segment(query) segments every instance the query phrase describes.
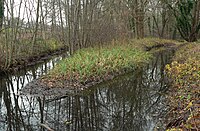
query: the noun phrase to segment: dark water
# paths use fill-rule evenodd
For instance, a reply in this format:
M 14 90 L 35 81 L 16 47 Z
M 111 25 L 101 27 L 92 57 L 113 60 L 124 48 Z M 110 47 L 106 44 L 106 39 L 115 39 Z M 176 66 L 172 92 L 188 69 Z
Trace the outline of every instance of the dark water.
M 42 123 L 55 131 L 153 131 L 159 121 L 161 116 L 165 113 L 166 110 L 164 94 L 168 87 L 165 78 L 163 70 L 165 65 L 168 63 L 172 54 L 169 50 L 163 52 L 157 53 L 156 58 L 151 62 L 145 68 L 139 69 L 123 76 L 118 77 L 111 81 L 103 83 L 99 85 L 78 93 L 61 97 L 45 96 L 41 96 L 19 95 L 19 90 L 24 88 L 27 83 L 38 77 L 47 73 L 49 69 L 53 68 L 54 66 L 60 58 L 53 59 L 42 64 L 20 72 L 14 75 L 10 75 L 0 78 L 0 131 L 24 131 L 22 130 L 30 131 L 47 130 L 40 124 Z

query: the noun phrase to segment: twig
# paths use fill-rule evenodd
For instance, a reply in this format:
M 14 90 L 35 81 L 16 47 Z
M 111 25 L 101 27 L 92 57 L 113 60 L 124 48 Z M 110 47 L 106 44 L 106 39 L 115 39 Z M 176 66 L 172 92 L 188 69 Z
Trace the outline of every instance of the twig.
M 45 128 L 49 131 L 55 131 L 48 126 L 48 125 L 40 123 L 39 125 Z

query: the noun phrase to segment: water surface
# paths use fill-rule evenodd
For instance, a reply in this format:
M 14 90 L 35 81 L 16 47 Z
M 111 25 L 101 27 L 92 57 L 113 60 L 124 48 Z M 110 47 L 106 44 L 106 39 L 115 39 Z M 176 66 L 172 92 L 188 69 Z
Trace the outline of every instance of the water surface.
M 153 131 L 159 121 L 161 116 L 166 112 L 165 99 L 164 94 L 168 87 L 163 69 L 166 64 L 169 63 L 172 53 L 169 51 L 162 51 L 164 52 L 157 53 L 155 59 L 151 62 L 146 67 L 138 69 L 125 75 L 117 77 L 113 80 L 99 84 L 86 90 L 73 93 L 63 96 L 49 96 L 43 95 L 37 96 L 26 94 L 28 95 L 19 95 L 19 91 L 24 88 L 26 84 L 46 73 L 55 66 L 55 64 L 63 57 L 58 57 L 28 69 L 20 71 L 20 72 L 0 78 L 0 131 L 33 131 L 44 130 L 44 125 L 48 128 L 50 128 L 55 131 Z

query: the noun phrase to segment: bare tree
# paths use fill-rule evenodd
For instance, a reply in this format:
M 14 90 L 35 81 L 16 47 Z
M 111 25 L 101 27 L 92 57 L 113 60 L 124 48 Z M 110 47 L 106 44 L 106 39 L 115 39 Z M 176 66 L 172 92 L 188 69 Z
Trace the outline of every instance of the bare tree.
M 39 21 L 39 16 L 40 12 L 39 14 L 40 9 L 39 11 L 40 7 L 40 0 L 38 0 L 37 3 L 36 17 L 36 24 L 35 22 L 36 26 L 35 24 L 35 29 L 33 33 L 33 37 L 32 44 L 31 53 L 33 53 L 34 49 L 34 45 L 35 45 L 38 31 Z
M 1 30 L 3 25 L 4 11 L 4 0 L 0 0 L 0 30 Z

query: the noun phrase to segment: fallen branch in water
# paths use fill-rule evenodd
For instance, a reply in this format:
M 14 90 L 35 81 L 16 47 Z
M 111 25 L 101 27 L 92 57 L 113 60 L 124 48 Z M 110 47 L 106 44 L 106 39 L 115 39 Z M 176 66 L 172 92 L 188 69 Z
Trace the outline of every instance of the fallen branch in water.
M 44 128 L 45 128 L 49 131 L 55 131 L 48 126 L 48 125 L 40 123 L 39 125 L 43 127 Z

